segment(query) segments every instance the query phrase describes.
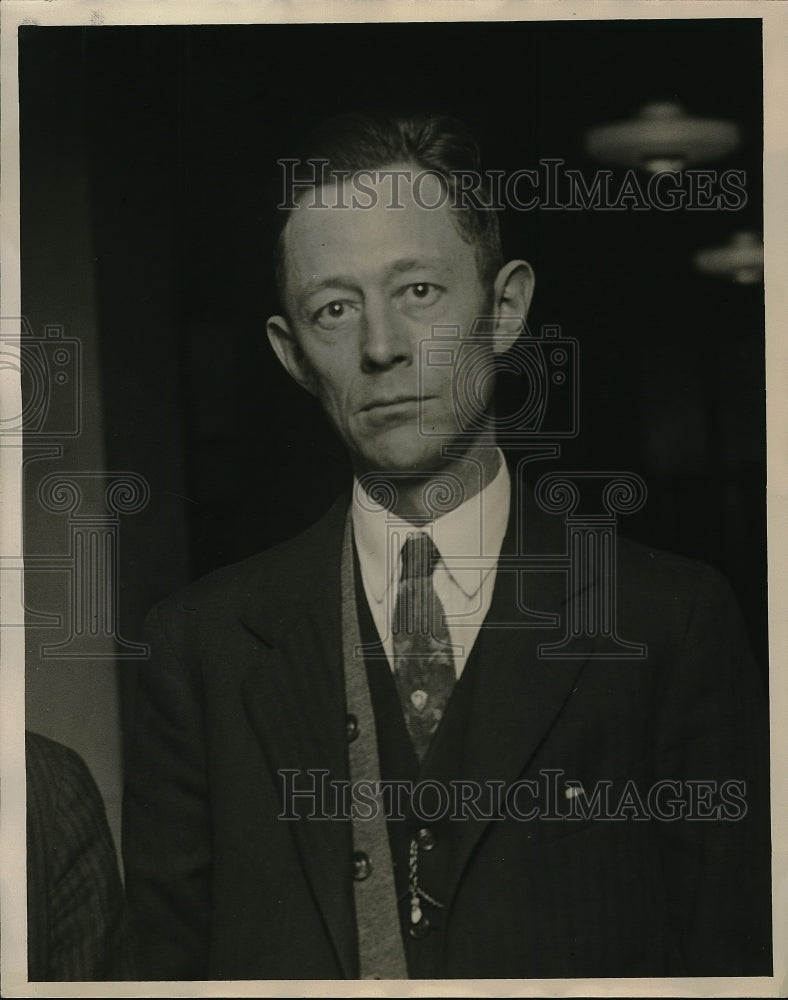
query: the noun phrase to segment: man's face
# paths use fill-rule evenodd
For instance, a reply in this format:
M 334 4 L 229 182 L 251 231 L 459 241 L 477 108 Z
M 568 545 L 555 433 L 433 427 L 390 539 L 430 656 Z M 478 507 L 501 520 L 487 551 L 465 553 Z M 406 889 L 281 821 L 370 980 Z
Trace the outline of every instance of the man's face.
M 429 339 L 434 324 L 457 326 L 466 337 L 477 317 L 483 315 L 489 294 L 481 286 L 473 247 L 462 239 L 447 206 L 428 211 L 422 205 L 439 202 L 438 180 L 429 176 L 419 192 L 422 206 L 413 201 L 410 184 L 400 181 L 399 209 L 391 208 L 390 181 L 378 185 L 378 200 L 373 208 L 309 208 L 309 197 L 292 213 L 285 230 L 286 303 L 290 318 L 288 335 L 293 346 L 288 367 L 294 377 L 317 395 L 350 452 L 356 471 L 431 473 L 442 468 L 441 447 L 455 439 L 461 429 L 453 402 L 451 365 L 426 366 L 419 379 L 420 342 Z M 334 205 L 336 191 L 325 189 L 325 202 Z M 430 428 L 429 436 L 420 432 L 420 422 Z

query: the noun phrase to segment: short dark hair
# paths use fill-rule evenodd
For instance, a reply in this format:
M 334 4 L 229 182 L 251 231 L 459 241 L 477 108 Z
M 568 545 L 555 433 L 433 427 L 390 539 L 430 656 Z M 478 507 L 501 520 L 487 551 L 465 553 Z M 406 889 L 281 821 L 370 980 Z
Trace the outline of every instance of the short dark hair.
M 474 247 L 480 280 L 489 294 L 503 262 L 499 222 L 495 209 L 479 207 L 491 202 L 488 181 L 482 170 L 478 144 L 464 123 L 448 115 L 430 114 L 387 115 L 357 112 L 335 116 L 325 120 L 306 139 L 294 169 L 293 180 L 309 183 L 315 179 L 314 161 L 326 161 L 325 173 L 335 171 L 352 176 L 363 170 L 375 170 L 399 162 L 410 162 L 439 176 L 449 193 L 452 214 L 462 238 Z M 278 233 L 275 244 L 275 264 L 277 285 L 281 306 L 285 305 L 285 270 L 284 231 L 292 209 L 280 208 Z M 454 208 L 457 177 L 460 173 L 477 176 L 478 180 Z

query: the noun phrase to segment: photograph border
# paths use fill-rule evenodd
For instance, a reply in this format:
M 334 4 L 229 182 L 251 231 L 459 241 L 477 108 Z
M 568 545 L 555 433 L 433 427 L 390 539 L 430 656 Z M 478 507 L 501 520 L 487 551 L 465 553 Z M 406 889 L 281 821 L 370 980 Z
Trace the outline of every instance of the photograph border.
M 788 683 L 784 666 L 788 649 L 788 357 L 786 282 L 788 267 L 788 137 L 784 110 L 788 105 L 788 9 L 784 4 L 754 0 L 612 0 L 551 0 L 476 0 L 434 0 L 416 4 L 377 0 L 287 3 L 197 0 L 163 0 L 155 4 L 130 0 L 5 0 L 0 6 L 0 305 L 3 317 L 22 317 L 20 282 L 19 167 L 17 29 L 23 22 L 47 25 L 122 25 L 308 23 L 427 21 L 682 19 L 760 17 L 764 25 L 764 225 L 767 387 L 768 543 L 774 975 L 760 978 L 681 979 L 416 981 L 401 983 L 274 981 L 188 983 L 188 993 L 176 983 L 28 983 L 26 967 L 25 794 L 24 721 L 25 715 L 24 628 L 3 626 L 0 642 L 0 875 L 0 983 L 4 997 L 115 996 L 403 996 L 465 995 L 557 996 L 786 996 L 788 972 L 788 860 L 785 841 L 788 828 Z M 0 551 L 5 569 L 22 560 L 22 448 L 0 440 Z M 0 622 L 23 621 L 23 573 L 0 572 Z M 21 389 L 16 372 L 0 368 L 0 399 L 6 412 L 21 412 Z

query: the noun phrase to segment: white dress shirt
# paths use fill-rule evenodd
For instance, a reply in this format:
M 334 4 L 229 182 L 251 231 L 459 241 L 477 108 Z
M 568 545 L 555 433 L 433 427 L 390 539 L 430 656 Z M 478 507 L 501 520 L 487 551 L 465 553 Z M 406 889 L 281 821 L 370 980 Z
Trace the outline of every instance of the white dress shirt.
M 510 502 L 510 479 L 505 460 L 499 450 L 499 470 L 487 487 L 448 513 L 425 525 L 414 525 L 398 517 L 371 499 L 356 480 L 354 484 L 352 507 L 353 530 L 365 593 L 381 642 L 393 670 L 393 646 L 391 627 L 401 569 L 401 550 L 409 533 L 424 531 L 430 535 L 441 556 L 432 575 L 435 591 L 442 604 L 454 652 L 454 666 L 459 678 L 489 609 L 496 577 L 497 563 L 508 522 Z

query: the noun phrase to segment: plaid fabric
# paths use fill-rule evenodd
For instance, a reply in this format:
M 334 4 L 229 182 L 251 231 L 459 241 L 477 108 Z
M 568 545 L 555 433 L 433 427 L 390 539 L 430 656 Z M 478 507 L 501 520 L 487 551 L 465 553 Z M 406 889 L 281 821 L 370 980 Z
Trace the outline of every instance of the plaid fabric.
M 39 734 L 26 733 L 28 916 L 28 976 L 31 981 L 127 980 L 136 978 L 126 920 L 124 895 L 114 847 L 99 790 L 86 765 L 74 751 Z

